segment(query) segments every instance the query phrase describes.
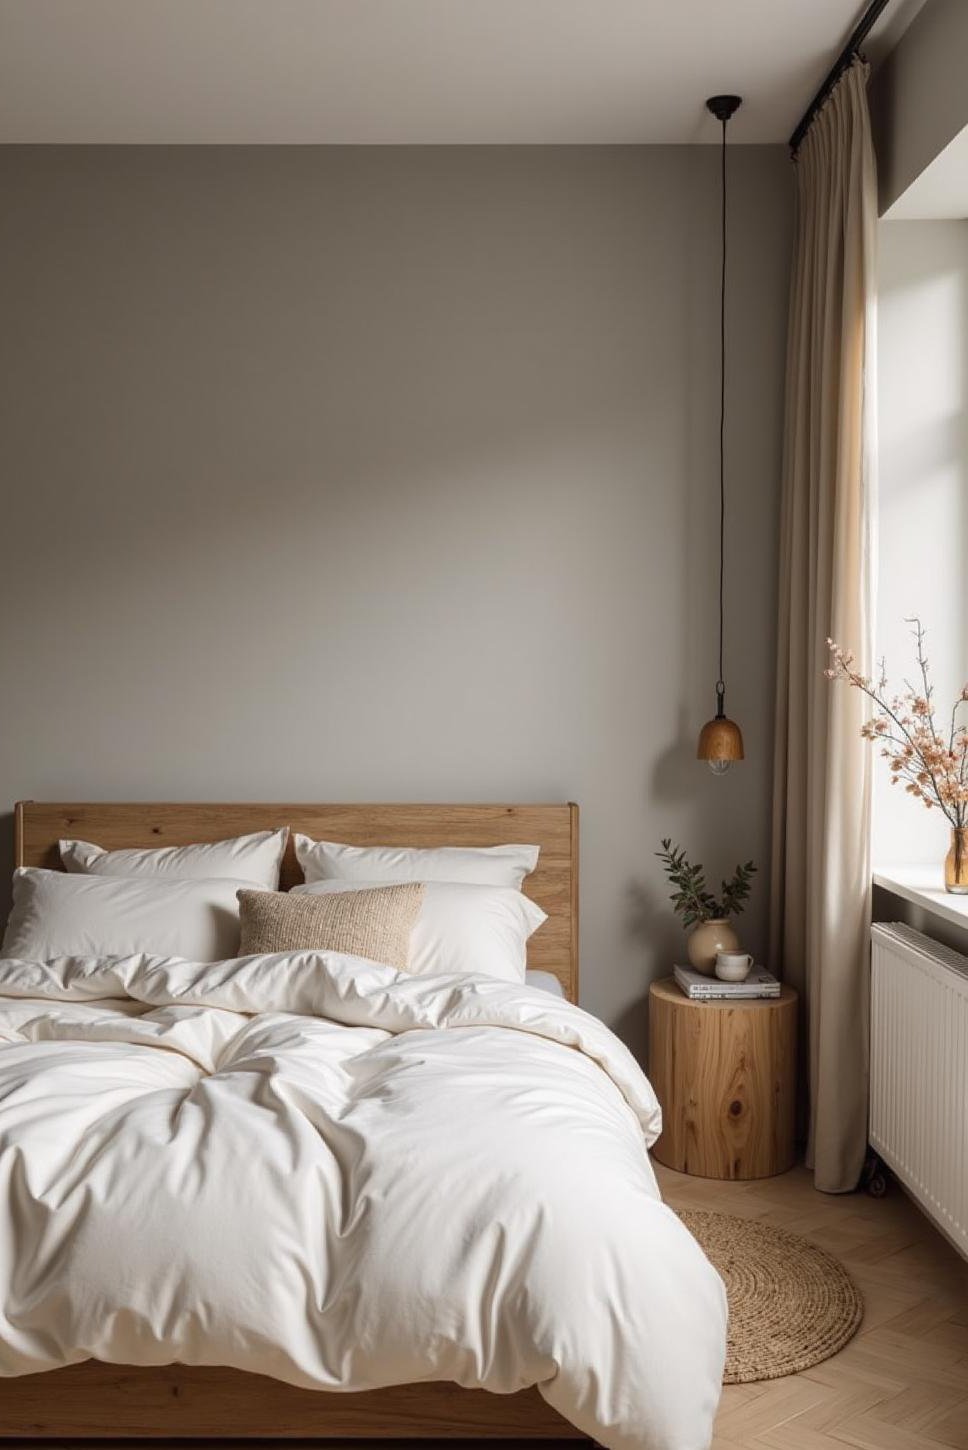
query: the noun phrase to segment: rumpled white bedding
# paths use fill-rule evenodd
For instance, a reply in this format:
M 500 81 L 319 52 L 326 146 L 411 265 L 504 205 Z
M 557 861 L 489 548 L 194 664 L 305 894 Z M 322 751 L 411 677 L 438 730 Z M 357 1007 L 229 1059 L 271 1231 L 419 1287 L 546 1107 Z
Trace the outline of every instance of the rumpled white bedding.
M 615 1450 L 701 1450 L 709 1444 L 724 1358 L 725 1298 L 720 1280 L 677 1217 L 661 1203 L 645 1149 L 660 1128 L 657 1100 L 632 1056 L 600 1021 L 546 992 L 478 977 L 414 977 L 337 954 L 295 953 L 202 964 L 144 956 L 0 962 L 0 1374 L 19 1375 L 86 1359 L 135 1364 L 223 1364 L 311 1387 L 350 1390 L 439 1378 L 507 1393 L 532 1384 L 579 1429 Z

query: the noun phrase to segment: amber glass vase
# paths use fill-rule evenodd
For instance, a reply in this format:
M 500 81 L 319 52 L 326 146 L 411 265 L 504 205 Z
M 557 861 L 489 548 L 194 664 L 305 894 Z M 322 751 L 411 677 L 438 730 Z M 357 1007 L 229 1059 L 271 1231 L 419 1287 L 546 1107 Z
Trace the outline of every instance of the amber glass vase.
M 945 890 L 954 894 L 968 894 L 968 827 L 953 827 L 951 845 L 945 861 Z

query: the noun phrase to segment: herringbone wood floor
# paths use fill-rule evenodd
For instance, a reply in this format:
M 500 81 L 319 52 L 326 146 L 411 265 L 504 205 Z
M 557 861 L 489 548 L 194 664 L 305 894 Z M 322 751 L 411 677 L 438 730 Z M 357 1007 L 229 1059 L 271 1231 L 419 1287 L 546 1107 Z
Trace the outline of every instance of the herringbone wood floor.
M 901 1450 L 968 1450 L 968 1266 L 897 1187 L 882 1201 L 857 1194 L 834 1197 L 817 1193 L 806 1170 L 799 1167 L 780 1177 L 746 1184 L 717 1182 L 679 1175 L 655 1165 L 664 1197 L 675 1208 L 707 1209 L 759 1219 L 804 1235 L 841 1258 L 865 1295 L 865 1318 L 858 1335 L 839 1355 L 803 1373 L 776 1381 L 725 1387 L 717 1423 L 714 1450 Z

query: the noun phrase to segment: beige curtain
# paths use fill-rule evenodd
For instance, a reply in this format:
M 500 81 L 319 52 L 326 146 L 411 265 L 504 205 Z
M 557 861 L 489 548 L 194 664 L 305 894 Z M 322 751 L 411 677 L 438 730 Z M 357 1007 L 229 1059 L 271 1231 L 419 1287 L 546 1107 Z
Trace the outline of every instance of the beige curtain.
M 825 680 L 828 635 L 853 650 L 865 674 L 871 672 L 872 635 L 874 444 L 874 336 L 876 184 L 866 93 L 867 66 L 857 60 L 841 78 L 801 145 L 796 161 L 797 202 L 787 366 L 782 498 L 771 910 L 773 959 L 801 994 L 805 1075 L 809 1088 L 808 1158 L 819 1190 L 850 1191 L 858 1182 L 867 1142 L 871 756 L 858 731 L 866 715 L 861 694 Z

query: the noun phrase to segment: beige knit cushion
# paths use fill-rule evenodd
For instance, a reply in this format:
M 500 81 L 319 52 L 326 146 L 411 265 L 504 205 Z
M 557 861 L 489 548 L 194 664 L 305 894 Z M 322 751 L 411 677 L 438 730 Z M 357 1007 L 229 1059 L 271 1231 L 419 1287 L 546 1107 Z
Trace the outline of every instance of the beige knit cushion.
M 318 895 L 296 895 L 243 889 L 238 891 L 241 931 L 240 956 L 302 950 L 334 951 L 358 956 L 402 970 L 407 968 L 411 930 L 420 907 L 424 891 L 423 883 L 406 883 L 353 892 Z

